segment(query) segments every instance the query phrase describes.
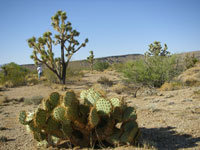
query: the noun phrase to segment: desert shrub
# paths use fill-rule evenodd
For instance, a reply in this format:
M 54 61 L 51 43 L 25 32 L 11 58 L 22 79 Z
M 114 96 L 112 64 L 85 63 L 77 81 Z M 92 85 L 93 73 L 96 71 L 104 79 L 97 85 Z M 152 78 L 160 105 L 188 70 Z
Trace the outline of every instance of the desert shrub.
M 83 73 L 81 68 L 69 67 L 68 68 L 66 74 L 66 80 L 69 81 L 80 81 L 81 79 L 84 75 L 84 73 Z
M 166 43 L 164 48 L 163 50 L 159 42 L 155 41 L 154 43 L 149 45 L 149 51 L 145 53 L 145 58 L 143 59 L 132 61 L 125 64 L 122 70 L 124 76 L 127 80 L 127 81 L 155 87 L 160 87 L 164 82 L 169 81 L 182 72 L 183 70 L 179 63 L 179 58 L 175 55 L 169 55 L 169 52 L 167 51 L 167 47 Z
M 98 83 L 108 86 L 112 86 L 113 85 L 113 81 L 112 81 L 106 77 L 104 76 L 100 77 L 97 81 Z
M 26 84 L 26 80 L 25 76 L 29 73 L 29 70 L 16 64 L 12 62 L 12 63 L 7 64 L 3 66 L 2 67 L 2 72 L 0 74 L 0 81 L 2 84 L 6 84 L 9 83 L 9 85 L 14 86 L 19 86 L 24 85 Z
M 100 61 L 97 61 L 94 65 L 94 70 L 100 71 L 104 71 L 105 70 L 109 67 L 109 63 Z
M 181 72 L 181 68 L 179 68 L 179 67 L 176 56 L 166 57 L 161 56 L 158 56 L 154 57 L 150 57 L 147 59 L 142 59 L 134 61 L 128 62 L 124 67 L 122 71 L 124 76 L 129 82 L 140 83 L 144 85 L 154 86 L 155 87 L 159 87 L 164 83 L 167 81 L 169 81 L 179 74 Z
M 55 74 L 56 73 L 54 73 L 50 70 L 48 68 L 44 70 L 43 73 L 46 78 L 48 82 L 53 83 L 59 83 L 59 79 L 58 78 Z
M 43 96 L 39 96 L 41 95 L 37 96 L 34 96 L 30 98 L 25 98 L 24 100 L 24 104 L 29 105 L 33 104 L 38 105 L 40 104 L 43 98 Z
M 123 68 L 125 64 L 126 63 L 113 63 L 111 66 L 111 68 L 118 72 L 122 72 L 121 71 Z
M 192 55 L 186 54 L 184 60 L 185 65 L 186 69 L 188 69 L 195 66 L 195 65 L 198 61 L 197 57 L 196 59 L 194 52 Z
M 66 74 L 66 81 L 75 81 L 79 80 L 78 81 L 82 79 L 80 78 L 82 78 L 84 74 L 80 68 L 68 67 Z M 49 69 L 45 69 L 44 71 L 44 75 L 46 78 L 48 82 L 53 83 L 60 83 L 60 82 L 56 75 L 50 70 Z
M 160 88 L 161 91 L 169 91 L 181 89 L 184 87 L 184 84 L 180 82 L 176 81 L 171 81 L 173 82 L 165 82 Z

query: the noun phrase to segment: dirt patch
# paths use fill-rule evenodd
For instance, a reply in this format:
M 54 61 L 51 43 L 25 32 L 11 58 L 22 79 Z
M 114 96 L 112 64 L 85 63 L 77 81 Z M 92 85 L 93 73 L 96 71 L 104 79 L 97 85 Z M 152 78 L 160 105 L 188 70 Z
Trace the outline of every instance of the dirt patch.
M 169 91 L 162 91 L 150 96 L 140 96 L 136 98 L 129 94 L 123 92 L 119 94 L 112 91 L 112 87 L 102 87 L 104 91 L 108 92 L 108 96 L 116 96 L 118 97 L 123 96 L 129 105 L 136 107 L 138 117 L 137 121 L 141 130 L 143 143 L 145 143 L 147 147 L 153 147 L 160 150 L 165 149 L 186 149 L 191 150 L 196 149 L 200 149 L 200 99 L 194 93 L 200 89 L 200 87 L 193 87 L 179 90 Z M 53 91 L 65 92 L 62 88 L 39 84 L 32 86 L 26 86 L 15 88 L 9 88 L 8 90 L 0 91 L 1 96 L 7 97 L 7 102 L 0 106 L 0 136 L 7 140 L 0 140 L 0 150 L 9 150 L 14 149 L 27 150 L 27 148 L 31 150 L 36 149 L 36 143 L 32 136 L 27 132 L 23 125 L 19 124 L 18 119 L 18 115 L 21 110 L 32 111 L 38 106 L 36 105 L 25 105 L 22 98 L 30 98 L 39 95 L 46 97 Z M 114 82 L 114 86 L 120 82 L 119 76 L 115 73 L 111 71 L 107 71 L 103 73 L 94 72 L 96 73 L 87 73 L 81 81 L 67 84 L 65 89 L 74 89 L 76 93 L 86 89 L 94 84 L 97 84 L 97 80 L 102 76 L 105 76 Z M 130 146 L 116 147 L 115 149 L 133 149 L 136 147 Z

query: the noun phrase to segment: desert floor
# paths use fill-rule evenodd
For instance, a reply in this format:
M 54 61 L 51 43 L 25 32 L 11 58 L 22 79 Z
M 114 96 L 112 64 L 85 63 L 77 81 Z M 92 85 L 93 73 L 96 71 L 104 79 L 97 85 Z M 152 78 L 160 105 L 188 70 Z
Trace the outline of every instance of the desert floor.
M 192 87 L 171 91 L 161 91 L 157 90 L 152 93 L 154 94 L 143 94 L 148 92 L 141 90 L 135 99 L 132 94 L 127 92 L 119 94 L 113 92 L 112 87 L 102 86 L 103 89 L 108 93 L 108 97 L 110 96 L 123 97 L 129 105 L 135 106 L 138 117 L 137 121 L 141 130 L 144 147 L 148 147 L 151 149 L 156 149 L 160 150 L 167 149 L 171 150 L 175 149 L 200 150 L 200 97 L 194 94 L 195 91 L 200 90 L 200 87 Z M 0 137 L 4 136 L 8 139 L 5 141 L 1 140 L 0 145 L 0 150 L 30 150 L 37 149 L 35 141 L 29 133 L 27 133 L 25 127 L 18 122 L 18 115 L 21 110 L 32 111 L 38 106 L 34 105 L 25 105 L 23 101 L 24 98 L 29 98 L 33 96 L 40 95 L 46 98 L 52 91 L 57 91 L 64 93 L 65 89 L 72 89 L 78 93 L 82 90 L 90 87 L 94 84 L 98 85 L 97 80 L 102 76 L 106 76 L 116 84 L 120 82 L 120 79 L 118 74 L 112 71 L 108 71 L 101 73 L 96 72 L 92 73 L 85 73 L 85 74 L 81 81 L 68 83 L 64 89 L 62 86 L 56 85 L 48 86 L 50 85 L 42 83 L 31 86 L 25 86 L 14 88 L 8 88 L 0 92 L 0 97 L 7 97 L 7 100 L 0 104 Z M 114 149 L 146 149 L 144 148 L 136 148 L 132 146 L 124 146 L 122 147 L 117 147 Z

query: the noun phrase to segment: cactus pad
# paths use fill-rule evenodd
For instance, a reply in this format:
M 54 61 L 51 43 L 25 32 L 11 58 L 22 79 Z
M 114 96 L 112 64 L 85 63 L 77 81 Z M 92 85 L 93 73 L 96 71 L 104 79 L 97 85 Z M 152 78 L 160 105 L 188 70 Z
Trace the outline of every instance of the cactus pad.
M 52 114 L 55 120 L 57 121 L 61 121 L 65 120 L 66 112 L 66 108 L 62 106 L 56 106 L 58 107 L 54 108 L 53 113 L 54 114 Z
M 27 116 L 25 111 L 21 111 L 19 117 L 19 122 L 24 125 L 27 125 L 28 123 L 26 120 L 26 118 Z
M 40 142 L 41 141 L 45 140 L 46 138 L 47 140 L 47 135 L 41 132 L 33 132 L 34 139 L 35 139 Z
M 51 94 L 49 98 L 49 101 L 53 108 L 57 106 L 59 103 L 60 96 L 58 92 L 55 92 L 51 93 Z
M 48 115 L 47 117 L 47 112 L 44 110 L 40 108 L 36 111 L 34 118 L 33 117 L 34 123 L 35 125 L 39 127 L 41 127 L 45 126 L 46 122 Z
M 101 98 L 96 101 L 96 106 L 97 112 L 103 115 L 107 115 L 111 113 L 112 109 L 112 104 L 110 103 L 111 102 L 103 98 Z
M 73 130 L 70 123 L 67 123 L 63 124 L 61 129 L 65 136 L 70 137 L 73 131 Z
M 67 107 L 73 105 L 74 103 L 78 103 L 77 98 L 76 100 L 76 96 L 74 92 L 75 91 L 69 90 L 71 91 L 67 91 L 64 98 L 64 105 Z
M 47 121 L 47 125 L 46 130 L 49 132 L 56 130 L 59 130 L 61 124 L 52 117 L 50 117 Z
M 96 91 L 92 88 L 88 90 L 87 91 L 87 95 L 85 99 L 84 99 L 86 104 L 90 105 L 94 105 L 96 102 L 96 101 L 102 97 L 101 94 Z
M 134 108 L 132 107 L 126 107 L 124 111 L 123 117 L 123 121 L 134 120 L 138 119 L 137 118 L 137 116 Z
M 117 98 L 111 98 L 110 101 L 115 109 L 115 107 L 121 107 L 121 100 Z
M 89 124 L 91 127 L 92 128 L 93 128 L 99 123 L 100 119 L 98 114 L 96 108 L 92 107 L 94 108 L 91 108 L 89 115 L 89 119 L 87 120 L 89 120 Z
M 124 133 L 122 135 L 120 141 L 125 143 L 128 142 L 130 143 L 136 140 L 135 137 L 136 139 L 139 130 L 138 127 L 137 123 L 134 121 L 130 121 L 126 123 L 121 127 L 124 129 Z

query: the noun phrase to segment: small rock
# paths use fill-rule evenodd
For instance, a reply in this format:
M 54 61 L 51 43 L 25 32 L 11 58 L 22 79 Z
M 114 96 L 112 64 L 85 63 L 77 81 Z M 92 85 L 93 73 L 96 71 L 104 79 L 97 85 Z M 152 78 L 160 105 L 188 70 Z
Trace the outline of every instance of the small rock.
M 152 101 L 152 103 L 157 103 L 161 101 L 159 100 L 156 100 Z
M 190 99 L 185 99 L 180 102 L 192 102 L 194 100 Z
M 168 95 L 164 98 L 170 98 L 174 97 L 174 95 Z
M 159 93 L 156 95 L 160 96 L 164 96 L 164 94 L 163 93 Z
M 176 103 L 173 102 L 169 102 L 171 103 L 168 103 L 168 105 L 172 105 Z

